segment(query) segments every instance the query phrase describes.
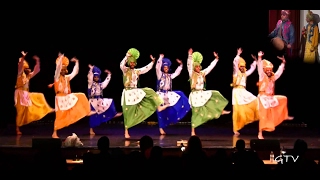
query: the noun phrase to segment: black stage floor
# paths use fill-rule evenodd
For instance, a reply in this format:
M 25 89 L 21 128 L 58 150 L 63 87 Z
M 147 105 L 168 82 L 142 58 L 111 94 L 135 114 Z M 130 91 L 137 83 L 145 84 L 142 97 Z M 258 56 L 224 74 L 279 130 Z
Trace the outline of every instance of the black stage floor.
M 177 141 L 186 140 L 190 137 L 190 125 L 178 125 L 170 126 L 166 129 L 167 135 L 160 137 L 157 125 L 140 124 L 130 129 L 131 139 L 126 141 L 123 136 L 124 132 L 123 125 L 110 123 L 101 125 L 100 127 L 96 128 L 96 136 L 90 136 L 88 125 L 83 123 L 77 123 L 59 131 L 59 135 L 62 140 L 73 133 L 76 133 L 83 143 L 85 148 L 96 147 L 97 141 L 101 136 L 108 136 L 110 140 L 110 146 L 124 148 L 124 147 L 133 148 L 138 148 L 138 140 L 144 135 L 149 135 L 154 139 L 154 143 L 164 148 L 173 148 L 177 147 Z M 240 132 L 242 134 L 238 137 L 234 137 L 232 131 L 232 124 L 219 125 L 214 125 L 210 124 L 204 125 L 196 129 L 197 135 L 201 138 L 204 148 L 232 148 L 235 146 L 235 142 L 240 138 L 245 140 L 247 147 L 250 147 L 250 139 L 257 139 L 258 124 L 254 123 L 247 126 Z M 13 147 L 17 148 L 22 147 L 32 147 L 32 138 L 51 138 L 53 124 L 49 123 L 34 123 L 21 128 L 23 135 L 19 136 L 14 135 L 15 129 L 13 125 L 8 127 L 0 136 L 0 147 Z M 296 139 L 304 139 L 308 144 L 309 148 L 316 149 L 320 149 L 320 134 L 319 130 L 304 127 L 284 126 L 278 126 L 275 132 L 269 133 L 266 132 L 264 135 L 266 139 L 276 139 L 280 141 L 281 145 L 286 148 L 291 149 Z

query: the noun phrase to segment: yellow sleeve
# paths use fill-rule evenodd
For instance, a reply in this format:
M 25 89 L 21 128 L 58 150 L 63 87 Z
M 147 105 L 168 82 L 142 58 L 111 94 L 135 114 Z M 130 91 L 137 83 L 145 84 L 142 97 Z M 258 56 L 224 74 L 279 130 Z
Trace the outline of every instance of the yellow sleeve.
M 318 46 L 319 40 L 319 30 L 318 26 L 315 26 L 314 29 L 314 34 L 312 38 L 312 47 L 313 49 Z

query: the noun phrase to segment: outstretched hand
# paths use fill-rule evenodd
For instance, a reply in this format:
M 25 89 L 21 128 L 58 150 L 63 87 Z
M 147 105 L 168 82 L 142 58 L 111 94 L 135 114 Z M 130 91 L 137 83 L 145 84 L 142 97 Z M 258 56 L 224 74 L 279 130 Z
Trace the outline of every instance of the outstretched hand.
M 177 63 L 181 65 L 182 63 L 183 62 L 179 59 L 176 59 Z
M 111 76 L 111 72 L 110 71 L 106 69 L 105 71 L 104 69 L 104 72 L 110 74 Z
M 215 58 L 218 59 L 219 59 L 218 53 L 214 52 L 213 53 Z
M 257 57 L 255 55 L 251 54 L 251 57 L 255 60 L 253 61 L 257 61 Z
M 150 56 L 151 59 L 154 63 L 155 59 L 151 54 Z
M 241 47 L 237 49 L 237 55 L 240 56 L 241 55 L 243 51 Z
M 22 56 L 25 57 L 27 54 L 27 52 L 21 51 Z
M 189 55 L 192 55 L 193 51 L 193 49 L 191 47 L 188 52 Z
M 64 56 L 64 54 L 60 52 L 58 53 L 58 57 Z
M 35 61 L 39 61 L 41 59 L 36 55 L 34 55 L 33 58 Z
M 259 51 L 258 54 L 259 57 L 261 57 L 265 54 L 261 51 Z
M 88 63 L 88 66 L 91 70 L 94 66 L 90 64 L 89 65 Z
M 78 62 L 78 59 L 75 57 L 74 56 L 71 60 L 71 62 Z
M 281 58 L 280 56 L 277 56 L 278 60 L 279 59 L 284 63 L 286 63 L 286 61 L 283 55 Z
M 130 51 L 129 53 L 128 51 L 126 54 L 127 57 L 130 57 L 131 55 Z

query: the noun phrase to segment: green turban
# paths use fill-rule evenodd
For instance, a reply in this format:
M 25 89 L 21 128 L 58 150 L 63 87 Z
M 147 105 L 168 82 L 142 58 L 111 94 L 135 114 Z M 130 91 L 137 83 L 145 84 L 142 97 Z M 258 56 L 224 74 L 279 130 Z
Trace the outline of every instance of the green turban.
M 203 58 L 202 54 L 198 52 L 194 52 L 192 55 L 193 65 L 193 67 L 200 66 L 201 66 L 201 65 Z
M 130 55 L 132 56 L 128 57 L 127 62 L 128 65 L 132 62 L 136 64 L 137 64 L 137 59 L 139 58 L 140 54 L 140 53 L 137 49 L 133 48 L 132 48 L 128 50 L 128 53 L 132 54 Z

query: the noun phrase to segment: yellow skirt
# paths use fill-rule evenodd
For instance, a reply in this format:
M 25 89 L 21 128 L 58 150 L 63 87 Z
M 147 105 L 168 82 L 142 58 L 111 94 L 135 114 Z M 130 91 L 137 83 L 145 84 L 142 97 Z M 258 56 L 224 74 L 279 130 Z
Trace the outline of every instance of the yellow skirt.
M 260 119 L 259 124 L 259 130 L 262 131 L 267 131 L 271 132 L 275 130 L 275 127 L 282 123 L 284 121 L 288 119 L 288 118 L 287 97 L 278 95 L 274 96 L 275 97 L 276 97 L 279 103 L 279 105 L 275 107 L 266 109 L 264 108 L 260 101 L 259 102 L 259 115 Z
M 83 118 L 84 117 L 89 115 L 90 113 L 90 104 L 87 98 L 84 93 L 73 93 L 78 99 L 77 103 L 71 108 L 67 110 L 61 111 L 63 110 L 56 109 L 56 117 L 54 125 L 54 130 L 58 130 L 68 126 L 77 122 Z M 57 94 L 57 96 L 63 96 L 65 95 Z
M 258 109 L 258 100 L 255 100 L 251 102 L 252 103 L 242 105 L 234 104 L 233 107 L 233 116 L 232 114 L 233 122 L 233 130 L 234 132 L 238 131 L 244 127 L 246 125 L 258 120 L 259 119 L 258 114 L 259 114 Z
M 16 119 L 16 126 L 20 127 L 22 126 L 41 119 L 49 113 L 54 112 L 54 109 L 51 108 L 46 101 L 45 96 L 41 93 L 29 93 L 29 97 L 33 105 L 29 106 L 23 106 L 19 103 L 20 101 L 20 96 L 21 95 L 17 94 L 17 102 L 18 102 L 15 107 L 17 112 Z

